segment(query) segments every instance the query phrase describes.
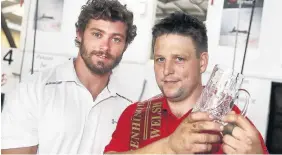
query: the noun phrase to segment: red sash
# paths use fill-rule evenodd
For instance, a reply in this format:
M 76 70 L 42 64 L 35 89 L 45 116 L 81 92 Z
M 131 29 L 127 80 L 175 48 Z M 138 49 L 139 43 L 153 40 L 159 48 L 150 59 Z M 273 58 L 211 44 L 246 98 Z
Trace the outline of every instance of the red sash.
M 133 150 L 138 149 L 141 141 L 157 137 L 159 137 L 161 133 L 161 119 L 162 105 L 162 101 L 157 99 L 163 96 L 159 95 L 146 101 L 137 103 L 137 107 L 135 112 L 132 118 L 130 143 L 130 149 Z

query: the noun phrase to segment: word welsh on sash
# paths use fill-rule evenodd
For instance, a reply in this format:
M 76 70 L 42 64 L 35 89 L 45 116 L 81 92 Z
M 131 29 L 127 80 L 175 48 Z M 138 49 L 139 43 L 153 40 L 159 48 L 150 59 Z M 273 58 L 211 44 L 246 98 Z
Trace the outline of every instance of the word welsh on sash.
M 158 100 L 159 96 L 146 101 L 137 103 L 137 107 L 133 117 L 132 118 L 130 144 L 130 150 L 134 150 L 140 147 L 139 146 L 140 142 L 145 140 L 154 138 L 160 136 L 161 132 L 161 119 L 162 105 L 162 101 Z

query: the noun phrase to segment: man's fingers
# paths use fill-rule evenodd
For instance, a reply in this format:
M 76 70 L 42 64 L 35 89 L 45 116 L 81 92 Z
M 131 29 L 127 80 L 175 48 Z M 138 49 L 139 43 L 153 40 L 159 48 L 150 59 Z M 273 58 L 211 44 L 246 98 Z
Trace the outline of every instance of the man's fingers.
M 232 133 L 232 136 L 241 141 L 246 141 L 247 143 L 251 143 L 248 141 L 251 141 L 247 136 L 245 133 L 245 131 L 240 128 L 241 127 L 235 126 Z
M 188 123 L 191 123 L 199 121 L 210 121 L 214 119 L 214 118 L 207 113 L 208 112 L 194 112 L 190 114 L 184 121 Z
M 228 145 L 227 144 L 223 144 L 222 147 L 224 153 L 227 154 L 235 154 L 236 152 L 237 151 Z
M 216 131 L 221 132 L 223 129 L 223 125 L 219 123 L 210 121 L 203 121 L 199 122 L 195 122 L 190 124 L 190 131 L 197 132 L 205 131 L 209 130 L 212 131 Z
M 252 129 L 253 129 L 253 127 L 250 123 L 244 116 L 236 114 L 229 114 L 225 116 L 222 120 L 225 122 L 230 123 L 234 123 L 241 128 L 246 131 L 248 131 Z
M 239 141 L 230 135 L 227 135 L 223 136 L 223 140 L 222 138 L 223 143 L 227 144 L 235 150 L 237 150 L 238 147 L 240 147 L 240 141 Z
M 212 145 L 210 144 L 194 144 L 192 147 L 192 152 L 195 153 L 199 153 L 208 152 L 212 149 Z
M 241 153 L 244 154 L 250 152 L 252 150 L 252 146 L 250 145 L 253 143 L 249 143 L 247 142 L 246 144 L 246 140 L 244 141 L 240 141 L 233 137 L 229 135 L 225 135 L 223 138 L 223 143 L 234 149 L 237 153 Z
M 194 142 L 197 143 L 215 143 L 220 141 L 220 136 L 215 134 L 201 133 L 196 133 L 192 135 L 194 136 L 192 137 L 191 135 L 191 140 L 192 138 Z
M 230 115 L 235 114 L 237 113 L 235 111 L 231 111 L 226 114 L 228 115 L 232 114 Z

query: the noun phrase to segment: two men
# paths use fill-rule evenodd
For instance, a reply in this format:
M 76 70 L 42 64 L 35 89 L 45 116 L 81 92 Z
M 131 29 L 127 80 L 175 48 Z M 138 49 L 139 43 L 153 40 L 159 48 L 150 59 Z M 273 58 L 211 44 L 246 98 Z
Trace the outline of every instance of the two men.
M 90 0 L 83 6 L 76 25 L 77 34 L 76 43 L 79 48 L 79 53 L 76 59 L 32 76 L 29 81 L 22 82 L 16 90 L 11 94 L 4 107 L 2 114 L 2 148 L 1 153 L 8 153 L 19 154 L 17 153 L 32 154 L 37 152 L 44 154 L 59 154 L 102 153 L 105 146 L 109 141 L 115 126 L 111 119 L 117 120 L 124 109 L 131 103 L 125 98 L 126 94 L 120 94 L 115 87 L 115 82 L 111 79 L 112 69 L 119 64 L 128 45 L 132 42 L 136 35 L 136 27 L 133 23 L 133 13 L 116 0 Z
M 105 149 L 105 153 L 136 153 L 140 154 L 145 153 L 155 154 L 159 153 L 164 154 L 166 153 L 171 154 L 179 153 L 183 154 L 206 153 L 213 153 L 240 154 L 249 153 L 253 154 L 258 153 L 268 153 L 260 134 L 254 126 L 247 119 L 240 115 L 240 111 L 236 106 L 233 111 L 222 120 L 236 125 L 229 134 L 221 135 L 224 129 L 223 125 L 215 122 L 213 117 L 207 113 L 199 112 L 191 113 L 192 109 L 201 93 L 203 89 L 201 78 L 201 74 L 205 71 L 208 64 L 207 42 L 208 42 L 205 25 L 195 18 L 183 13 L 174 13 L 162 20 L 153 27 L 153 35 L 154 68 L 157 83 L 162 93 L 161 95 L 152 98 L 146 101 L 130 105 L 123 113 L 120 118 L 116 129 L 112 136 L 112 139 Z

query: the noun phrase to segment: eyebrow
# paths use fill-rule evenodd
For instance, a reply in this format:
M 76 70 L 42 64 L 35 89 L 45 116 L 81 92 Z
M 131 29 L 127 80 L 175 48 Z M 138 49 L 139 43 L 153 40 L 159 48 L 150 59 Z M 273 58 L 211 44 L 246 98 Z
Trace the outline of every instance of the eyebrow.
M 157 54 L 155 55 L 154 53 L 153 57 L 164 57 L 161 55 Z
M 186 54 L 172 54 L 173 57 L 181 56 L 184 57 L 188 57 L 192 54 L 188 53 Z
M 90 31 L 96 30 L 95 31 L 103 32 L 104 34 L 105 31 L 98 28 L 92 27 L 94 28 L 90 28 Z
M 94 28 L 90 28 L 90 31 L 98 31 L 103 33 L 107 33 L 103 30 L 98 28 L 92 27 Z M 125 36 L 123 34 L 119 33 L 110 33 L 115 36 L 119 36 L 123 38 L 125 38 Z
M 176 57 L 179 56 L 183 57 L 188 58 L 192 55 L 190 54 L 182 54 L 184 55 L 176 54 L 172 54 L 172 57 Z M 164 57 L 162 55 L 156 54 L 157 55 L 153 55 L 153 57 Z

